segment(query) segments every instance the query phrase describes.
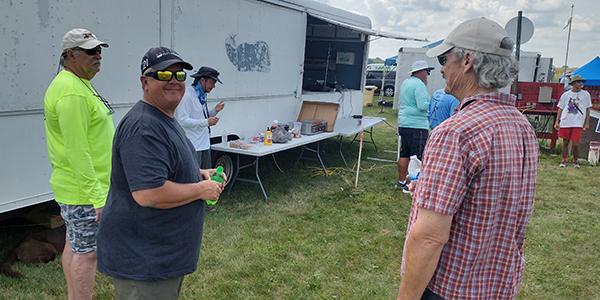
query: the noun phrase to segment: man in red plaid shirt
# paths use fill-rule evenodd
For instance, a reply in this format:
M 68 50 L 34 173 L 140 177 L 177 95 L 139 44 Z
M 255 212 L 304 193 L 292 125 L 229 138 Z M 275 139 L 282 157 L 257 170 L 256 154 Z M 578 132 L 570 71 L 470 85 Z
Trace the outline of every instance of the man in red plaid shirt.
M 402 262 L 402 280 L 398 295 L 398 300 L 415 299 L 515 299 L 520 286 L 524 265 L 523 246 L 527 224 L 533 211 L 537 168 L 539 160 L 539 148 L 535 132 L 529 122 L 515 107 L 515 96 L 499 93 L 498 89 L 507 85 L 518 72 L 518 64 L 511 55 L 513 43 L 501 25 L 490 20 L 480 18 L 466 21 L 455 28 L 441 44 L 427 52 L 428 57 L 437 57 L 442 67 L 441 72 L 446 80 L 445 92 L 461 100 L 458 112 L 434 129 L 424 150 L 421 174 L 417 184 L 411 187 L 413 198 Z

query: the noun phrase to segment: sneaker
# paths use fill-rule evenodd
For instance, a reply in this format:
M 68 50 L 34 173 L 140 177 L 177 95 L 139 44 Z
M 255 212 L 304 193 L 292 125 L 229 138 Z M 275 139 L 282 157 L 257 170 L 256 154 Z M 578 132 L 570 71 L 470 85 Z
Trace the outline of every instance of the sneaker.
M 562 168 L 567 167 L 567 161 L 563 161 L 559 164 L 559 168 L 560 167 Z
M 409 187 L 407 184 L 403 186 L 402 192 L 405 193 L 410 194 Z
M 405 193 L 410 193 L 408 184 L 407 183 L 403 183 L 399 181 L 398 181 L 395 186 L 395 188 L 402 188 L 402 191 Z
M 578 162 L 576 161 L 572 163 L 572 166 L 576 168 L 580 168 L 580 166 Z

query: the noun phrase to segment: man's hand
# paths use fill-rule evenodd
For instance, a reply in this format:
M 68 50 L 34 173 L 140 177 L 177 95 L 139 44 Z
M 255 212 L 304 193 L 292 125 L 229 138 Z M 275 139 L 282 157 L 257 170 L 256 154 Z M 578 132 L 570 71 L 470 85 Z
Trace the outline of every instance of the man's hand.
M 215 117 L 210 117 L 207 119 L 208 123 L 209 126 L 213 126 L 217 124 L 219 120 L 219 118 Z
M 100 208 L 95 208 L 95 211 L 97 215 L 95 221 L 95 222 L 99 223 L 100 219 L 103 209 L 103 207 L 98 207 Z
M 413 194 L 416 190 L 416 186 L 418 182 L 418 180 L 413 181 L 411 180 L 410 179 L 409 175 L 406 175 L 406 179 L 409 184 L 409 191 L 412 198 L 413 196 Z
M 204 200 L 213 201 L 217 201 L 220 195 L 224 189 L 224 184 L 220 183 L 216 181 L 209 180 L 205 180 L 198 183 L 198 184 L 201 188 L 201 194 L 200 199 Z
M 219 112 L 224 108 L 224 101 L 222 101 L 216 105 L 215 108 L 216 111 Z
M 216 170 L 217 169 L 200 169 L 201 174 L 204 180 L 210 180 L 212 175 Z M 223 172 L 224 178 L 223 187 L 227 181 L 227 176 L 225 172 Z

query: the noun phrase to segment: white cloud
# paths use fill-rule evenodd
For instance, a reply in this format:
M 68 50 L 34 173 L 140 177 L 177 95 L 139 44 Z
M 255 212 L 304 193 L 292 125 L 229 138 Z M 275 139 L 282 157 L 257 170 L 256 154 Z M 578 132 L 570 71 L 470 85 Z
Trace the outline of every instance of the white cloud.
M 571 14 L 571 2 L 575 5 L 569 57 L 569 66 L 580 66 L 586 63 L 600 53 L 600 22 L 596 17 L 600 9 L 597 0 L 458 0 L 454 1 L 442 0 L 318 0 L 318 1 L 366 16 L 371 19 L 373 28 L 384 31 L 420 38 L 427 38 L 432 42 L 445 38 L 452 29 L 465 20 L 482 16 L 495 21 L 504 26 L 509 20 L 517 16 L 519 11 L 534 23 L 535 30 L 532 39 L 523 46 L 523 50 L 540 52 L 545 57 L 554 57 L 555 65 L 562 66 L 564 62 L 568 30 L 562 30 Z M 371 43 L 369 56 L 385 58 L 396 55 L 399 47 L 421 47 L 423 43 L 379 39 Z
M 564 9 L 564 7 L 570 7 L 570 3 L 565 0 L 517 0 L 515 4 L 518 7 L 520 7 L 524 10 L 541 11 L 560 11 Z

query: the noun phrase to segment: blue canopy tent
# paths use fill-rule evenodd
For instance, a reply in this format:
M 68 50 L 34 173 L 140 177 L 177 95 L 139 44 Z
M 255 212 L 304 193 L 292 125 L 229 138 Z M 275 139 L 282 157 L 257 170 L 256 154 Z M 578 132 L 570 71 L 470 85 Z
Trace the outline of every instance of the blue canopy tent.
M 392 65 L 396 64 L 396 63 L 398 56 L 399 55 L 395 55 L 395 56 L 387 58 L 384 64 L 387 65 Z M 432 48 L 437 46 L 443 42 L 443 39 L 424 46 L 421 48 Z
M 572 75 L 581 75 L 586 81 L 585 86 L 600 86 L 600 57 L 596 56 L 595 58 L 583 66 L 572 72 Z
M 391 57 L 386 59 L 384 64 L 387 66 L 396 64 L 396 63 L 398 56 L 398 55 Z

